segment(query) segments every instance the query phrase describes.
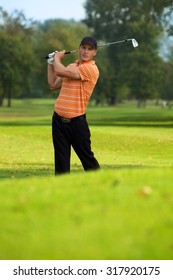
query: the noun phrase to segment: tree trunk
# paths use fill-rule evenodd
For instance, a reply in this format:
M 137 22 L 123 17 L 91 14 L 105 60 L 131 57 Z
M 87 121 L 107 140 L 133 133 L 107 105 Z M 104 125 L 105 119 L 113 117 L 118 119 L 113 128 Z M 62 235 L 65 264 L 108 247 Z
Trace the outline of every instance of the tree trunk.
M 0 95 L 0 107 L 4 106 L 3 105 L 3 99 Z
M 115 96 L 111 96 L 110 99 L 109 105 L 113 106 L 116 105 L 117 101 Z
M 145 108 L 146 106 L 146 99 L 138 99 L 137 102 L 137 107 L 139 108 L 143 108 L 141 107 Z
M 7 107 L 11 107 L 11 89 L 8 89 L 8 95 L 7 93 L 8 96 Z
M 5 94 L 3 93 L 1 94 L 0 95 L 0 107 L 4 106 L 3 105 L 4 98 Z

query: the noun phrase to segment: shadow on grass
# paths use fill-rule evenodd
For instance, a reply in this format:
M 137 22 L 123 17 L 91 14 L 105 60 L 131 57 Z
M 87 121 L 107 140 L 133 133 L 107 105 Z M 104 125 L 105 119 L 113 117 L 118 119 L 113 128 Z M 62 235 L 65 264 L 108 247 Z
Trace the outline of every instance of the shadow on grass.
M 45 120 L 47 121 L 41 120 L 32 120 L 32 119 L 27 121 L 25 120 L 9 121 L 0 121 L 0 126 L 51 126 L 51 124 L 50 120 Z
M 25 178 L 32 177 L 48 176 L 53 175 L 53 170 L 45 170 L 41 168 L 38 168 L 33 170 L 31 169 L 26 169 L 20 170 L 16 169 L 11 170 L 7 169 L 1 169 L 0 172 L 0 180 L 7 179 Z
M 150 114 L 146 114 L 132 113 L 125 114 L 122 116 L 116 116 L 118 115 L 112 116 L 107 117 L 109 116 L 102 117 L 104 118 L 99 117 L 91 118 L 93 117 L 88 118 L 89 122 L 90 125 L 99 126 L 119 126 L 138 127 L 163 127 L 172 128 L 173 126 L 173 116 L 171 115 L 152 115 L 150 111 Z
M 173 126 L 173 117 L 169 116 L 170 117 L 150 117 L 144 116 L 146 117 L 136 116 L 127 116 L 129 117 L 101 118 L 94 118 L 88 117 L 88 122 L 90 126 L 114 126 L 135 127 L 155 127 L 172 128 Z M 31 120 L 24 120 L 0 121 L 0 126 L 51 126 L 51 119 L 41 120 L 42 119 L 35 120 L 29 119 Z
M 126 122 L 122 121 L 122 122 L 109 120 L 103 121 L 104 120 L 100 121 L 90 121 L 89 124 L 91 126 L 112 126 L 119 127 L 117 126 L 124 127 L 148 127 L 165 128 L 173 128 L 173 122 L 169 123 L 169 122 L 162 123 L 164 122 L 154 122 L 153 121 L 149 122 L 132 122 L 131 120 Z
M 40 167 L 42 166 L 38 163 L 30 164 L 31 163 L 21 164 L 19 162 L 18 166 L 20 167 L 21 165 L 21 169 L 19 168 L 14 168 L 5 169 L 5 168 L 0 170 L 0 181 L 2 181 L 5 179 L 19 179 L 33 177 L 43 177 L 50 176 L 54 175 L 54 166 L 50 164 L 45 166 Z M 151 166 L 131 165 L 101 165 L 101 170 L 116 170 L 114 171 L 121 169 L 137 169 L 153 168 L 155 167 Z M 85 172 L 82 167 L 83 166 L 77 165 L 72 165 L 71 168 L 71 174 Z M 22 166 L 27 166 L 28 164 L 28 168 L 22 168 Z

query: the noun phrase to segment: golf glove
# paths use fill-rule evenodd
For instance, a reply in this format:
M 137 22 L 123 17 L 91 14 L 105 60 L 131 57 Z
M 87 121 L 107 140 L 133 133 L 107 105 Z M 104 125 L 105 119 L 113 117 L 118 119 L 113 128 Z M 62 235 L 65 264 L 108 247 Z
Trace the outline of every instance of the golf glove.
M 55 52 L 53 52 L 48 55 L 49 57 L 47 60 L 48 65 L 49 64 L 53 64 L 54 60 L 54 58 Z
M 49 57 L 47 60 L 48 65 L 49 64 L 53 64 L 54 60 L 55 53 L 59 51 L 55 51 L 53 52 L 48 55 Z

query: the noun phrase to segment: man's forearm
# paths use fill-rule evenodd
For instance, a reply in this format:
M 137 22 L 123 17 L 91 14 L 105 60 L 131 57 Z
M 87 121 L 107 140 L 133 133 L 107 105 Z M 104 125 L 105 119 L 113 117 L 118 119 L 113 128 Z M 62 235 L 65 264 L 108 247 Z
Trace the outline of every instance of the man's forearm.
M 47 74 L 47 78 L 48 82 L 49 85 L 52 90 L 59 89 L 61 86 L 62 82 L 62 78 L 58 77 L 54 69 L 54 66 L 52 64 L 48 64 Z
M 63 76 L 62 74 L 62 72 L 63 74 L 66 69 L 66 67 L 61 63 L 62 62 L 56 59 L 54 62 L 53 67 L 54 65 L 54 70 L 56 74 L 56 76 L 60 76 L 59 77 Z

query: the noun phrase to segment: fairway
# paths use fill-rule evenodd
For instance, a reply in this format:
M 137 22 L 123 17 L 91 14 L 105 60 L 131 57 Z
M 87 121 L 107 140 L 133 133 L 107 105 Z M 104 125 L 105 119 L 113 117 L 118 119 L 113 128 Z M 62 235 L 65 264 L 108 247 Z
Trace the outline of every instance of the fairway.
M 173 111 L 149 104 L 146 108 L 138 109 L 135 104 L 125 103 L 115 107 L 89 107 L 87 112 L 92 138 L 92 148 L 101 166 L 101 171 L 85 173 L 76 155 L 72 152 L 71 169 L 71 174 L 54 177 L 53 149 L 51 135 L 51 121 L 54 100 L 39 99 L 31 100 L 14 100 L 12 108 L 0 108 L 0 205 L 1 209 L 0 234 L 0 259 L 173 259 L 173 220 L 172 216 L 173 206 L 173 193 L 172 189 L 173 175 L 173 129 Z

